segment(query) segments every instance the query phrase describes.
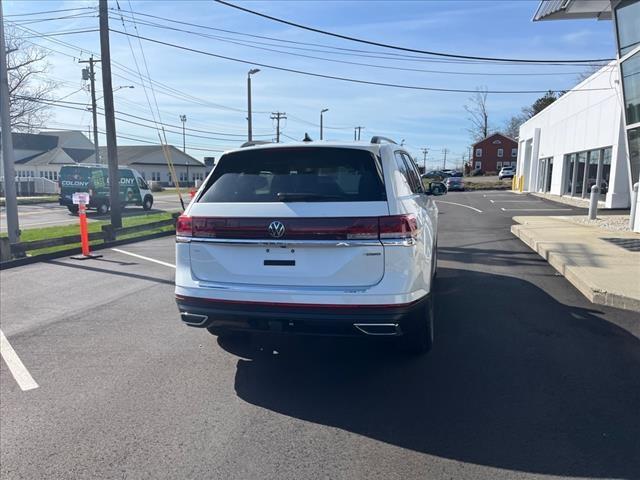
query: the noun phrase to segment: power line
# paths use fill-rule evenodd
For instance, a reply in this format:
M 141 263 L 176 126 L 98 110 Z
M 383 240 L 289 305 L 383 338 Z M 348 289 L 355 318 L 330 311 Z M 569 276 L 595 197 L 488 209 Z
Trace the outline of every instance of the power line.
M 542 63 L 591 63 L 608 62 L 613 60 L 612 58 L 604 59 L 561 60 L 520 59 L 492 57 L 485 57 L 455 54 L 440 52 L 423 50 L 399 46 L 372 41 L 335 33 L 303 25 L 275 17 L 242 7 L 223 0 L 213 0 L 218 3 L 233 8 L 264 18 L 280 23 L 321 34 L 365 44 L 397 50 L 436 56 L 464 59 L 506 62 L 531 63 L 539 64 Z
M 477 90 L 463 89 L 455 89 L 436 87 L 429 87 L 363 80 L 305 71 L 301 70 L 261 63 L 218 54 L 176 44 L 138 35 L 140 39 L 154 43 L 209 56 L 249 65 L 256 66 L 321 78 L 337 80 L 354 83 L 414 90 L 443 92 L 460 93 L 475 93 Z M 549 89 L 541 90 L 487 90 L 486 93 L 495 94 L 533 94 L 546 93 Z M 582 89 L 573 91 L 582 91 L 611 90 L 611 88 L 597 88 L 593 89 Z M 137 36 L 135 35 L 110 28 L 111 31 L 122 35 Z M 554 89 L 559 91 L 564 89 Z
M 36 99 L 31 97 L 21 96 L 17 96 L 14 98 L 22 99 L 45 105 L 80 111 L 86 111 L 86 109 L 77 105 L 87 106 L 84 103 L 63 101 L 50 100 Z M 118 117 L 114 117 L 118 121 L 150 129 L 157 130 L 156 127 Z M 185 134 L 188 136 L 210 140 L 234 142 L 240 141 L 235 139 L 229 139 L 210 137 L 192 134 Z M 178 135 L 182 135 L 182 132 L 167 129 L 166 132 Z M 98 114 L 104 117 L 104 112 L 99 111 L 103 109 L 98 108 Z M 157 124 L 164 126 L 163 124 L 159 123 Z
M 141 24 L 152 27 L 186 33 L 223 42 L 271 52 L 278 53 L 305 58 L 329 62 L 343 64 L 398 71 L 406 71 L 422 73 L 454 75 L 475 76 L 559 76 L 557 72 L 504 73 L 496 72 L 474 72 L 446 71 L 406 67 L 374 64 L 321 57 L 313 55 L 304 54 L 285 51 L 272 48 L 263 47 L 232 39 L 190 31 L 188 30 L 145 22 Z M 581 72 L 563 72 L 562 75 L 577 74 Z
M 56 32 L 46 33 L 36 35 L 32 35 L 21 37 L 26 39 L 31 38 L 41 38 L 67 35 L 87 33 L 98 32 L 100 29 L 95 28 L 93 29 L 89 29 L 73 30 Z
M 163 17 L 137 12 L 137 15 L 158 19 L 168 22 L 237 35 L 280 42 L 280 44 L 253 41 L 254 44 L 282 47 L 291 49 L 324 53 L 354 56 L 358 57 L 377 58 L 398 61 L 417 61 L 429 63 L 452 63 L 479 64 L 479 62 L 452 60 L 437 60 L 420 56 L 404 55 L 392 53 L 369 55 L 377 52 L 355 49 L 351 49 L 313 43 L 295 41 L 216 28 L 204 25 L 170 19 Z M 138 23 L 143 25 L 186 33 L 230 43 L 256 48 L 260 48 L 250 44 L 242 43 L 239 39 L 206 34 L 146 21 Z M 488 72 L 465 72 L 455 71 L 421 70 L 415 70 L 433 73 L 469 75 L 504 76 L 520 76 L 557 75 L 557 73 L 543 72 L 510 73 Z M 318 46 L 339 51 L 333 51 L 296 47 L 288 45 L 280 45 L 283 43 L 288 44 Z M 565 75 L 577 74 L 582 72 L 561 72 Z M 292 55 L 296 55 L 290 52 L 283 52 Z M 496 64 L 504 66 L 504 62 Z M 131 10 L 127 13 L 135 14 Z M 592 66 L 592 62 L 586 65 Z M 487 64 L 492 62 L 481 62 Z M 557 66 L 562 64 L 551 64 Z
M 181 100 L 186 101 L 203 106 L 242 113 L 246 113 L 246 109 L 238 108 L 215 103 L 181 91 L 156 80 L 150 80 L 154 85 L 163 90 L 162 94 Z M 25 41 L 54 52 L 75 59 L 82 58 L 83 53 L 99 56 L 99 54 L 90 50 L 78 47 L 56 38 L 51 38 L 45 37 L 44 40 L 64 47 L 75 51 L 79 51 L 81 55 L 74 55 L 60 51 L 30 40 Z M 116 61 L 112 61 L 112 65 L 120 70 L 136 76 L 137 74 L 134 70 Z M 40 34 L 42 33 L 33 29 L 16 25 L 17 28 L 31 33 Z M 134 79 L 114 73 L 114 75 L 132 82 L 140 86 L 143 85 Z M 254 111 L 254 113 L 269 114 L 269 111 Z
M 59 13 L 71 11 L 86 10 L 91 10 L 95 11 L 97 9 L 94 7 L 88 6 L 86 7 L 79 7 L 62 9 L 42 11 L 36 12 L 31 12 L 18 14 L 14 14 L 4 15 L 6 17 L 10 17 L 29 16 L 46 14 L 55 13 Z
M 279 46 L 272 43 L 257 42 L 249 43 L 236 39 L 187 30 L 149 22 L 140 22 L 141 25 L 185 33 L 222 42 L 228 43 L 270 52 L 281 53 L 288 55 L 328 62 L 391 70 L 424 73 L 430 73 L 447 75 L 482 76 L 558 76 L 558 72 L 531 72 L 527 73 L 475 72 L 447 71 L 418 68 L 403 67 L 390 65 L 382 65 L 329 58 L 285 51 L 272 48 L 263 47 L 255 45 L 255 43 L 264 45 Z M 294 48 L 300 50 L 304 50 L 319 51 L 312 49 L 301 49 L 297 47 L 284 46 L 284 48 Z M 581 72 L 563 72 L 562 75 L 573 75 Z M 334 53 L 330 52 L 325 51 L 325 53 Z

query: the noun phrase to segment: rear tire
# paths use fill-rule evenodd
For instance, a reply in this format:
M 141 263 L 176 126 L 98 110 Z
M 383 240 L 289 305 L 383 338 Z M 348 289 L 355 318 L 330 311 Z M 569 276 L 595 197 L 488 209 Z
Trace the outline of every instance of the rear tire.
M 68 205 L 67 207 L 70 213 L 77 216 L 79 209 L 78 205 Z
M 152 209 L 153 203 L 153 199 L 151 196 L 147 195 L 144 199 L 143 204 L 143 210 L 147 211 Z
M 109 211 L 109 206 L 108 202 L 101 202 L 96 208 L 98 214 L 100 215 L 104 215 L 108 213 Z
M 405 332 L 400 341 L 400 347 L 403 352 L 412 355 L 422 355 L 428 353 L 431 349 L 433 345 L 434 317 L 434 307 L 433 296 L 426 303 L 425 308 L 417 314 L 413 324 L 409 331 Z

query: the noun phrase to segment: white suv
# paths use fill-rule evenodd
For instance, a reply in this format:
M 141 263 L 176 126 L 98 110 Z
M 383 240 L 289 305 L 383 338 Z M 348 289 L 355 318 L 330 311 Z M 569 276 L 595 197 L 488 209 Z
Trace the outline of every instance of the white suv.
M 302 143 L 261 145 L 225 152 L 177 223 L 176 246 L 176 299 L 182 320 L 190 326 L 205 327 L 213 334 L 220 335 L 241 331 L 310 334 L 396 336 L 406 349 L 416 352 L 429 351 L 433 340 L 433 280 L 436 269 L 437 208 L 430 195 L 446 193 L 444 184 L 435 182 L 425 192 L 414 160 L 401 146 L 381 137 L 374 137 L 370 143 Z

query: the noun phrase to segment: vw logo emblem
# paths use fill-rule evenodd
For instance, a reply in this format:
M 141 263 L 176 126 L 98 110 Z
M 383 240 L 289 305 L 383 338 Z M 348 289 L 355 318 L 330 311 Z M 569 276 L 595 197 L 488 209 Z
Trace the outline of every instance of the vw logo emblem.
M 285 232 L 285 227 L 283 223 L 279 221 L 274 221 L 269 224 L 268 229 L 269 234 L 274 238 L 282 238 Z

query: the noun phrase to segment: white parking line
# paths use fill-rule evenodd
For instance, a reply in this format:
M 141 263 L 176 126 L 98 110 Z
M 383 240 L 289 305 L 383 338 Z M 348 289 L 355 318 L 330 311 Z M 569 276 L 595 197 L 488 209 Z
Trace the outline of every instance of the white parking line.
M 501 207 L 502 212 L 503 211 L 572 211 L 572 209 L 552 208 L 521 208 L 507 209 L 503 207 Z
M 38 385 L 30 374 L 25 366 L 22 362 L 2 331 L 0 329 L 0 353 L 5 362 L 19 386 L 24 391 L 38 388 Z
M 488 200 L 492 203 L 543 203 L 542 201 L 538 200 Z
M 436 202 L 441 203 L 454 205 L 459 206 L 473 210 L 479 213 L 483 213 L 482 210 L 477 209 L 477 208 L 462 204 L 451 202 L 444 201 L 440 200 L 436 200 Z
M 176 268 L 176 266 L 172 264 L 155 259 L 137 254 L 119 249 L 115 248 L 112 248 L 113 251 L 134 257 L 165 266 L 172 268 Z

